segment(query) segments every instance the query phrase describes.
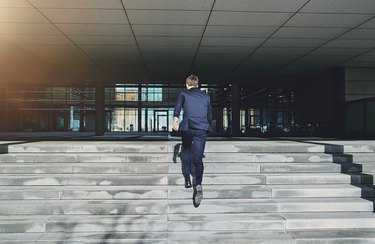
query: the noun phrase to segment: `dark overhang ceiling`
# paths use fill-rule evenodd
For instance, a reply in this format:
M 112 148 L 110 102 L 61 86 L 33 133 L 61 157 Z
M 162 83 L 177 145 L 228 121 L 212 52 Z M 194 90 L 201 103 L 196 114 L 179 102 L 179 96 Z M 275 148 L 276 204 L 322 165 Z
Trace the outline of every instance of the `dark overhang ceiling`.
M 98 81 L 115 82 L 133 82 L 137 81 L 168 82 L 181 81 L 189 73 L 197 74 L 206 82 L 214 83 L 236 81 L 249 81 L 256 77 L 267 75 L 287 75 L 315 73 L 327 68 L 339 66 L 349 66 L 364 67 L 375 66 L 375 0 L 369 0 L 122 0 L 0 0 L 0 82 L 94 82 Z

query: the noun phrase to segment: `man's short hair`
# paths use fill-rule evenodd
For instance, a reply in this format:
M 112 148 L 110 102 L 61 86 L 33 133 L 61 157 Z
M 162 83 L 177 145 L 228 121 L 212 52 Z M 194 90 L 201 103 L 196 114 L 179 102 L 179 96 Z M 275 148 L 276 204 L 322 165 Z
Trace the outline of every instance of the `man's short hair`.
M 191 75 L 187 77 L 186 80 L 186 84 L 190 87 L 198 87 L 199 80 L 197 76 L 193 75 Z

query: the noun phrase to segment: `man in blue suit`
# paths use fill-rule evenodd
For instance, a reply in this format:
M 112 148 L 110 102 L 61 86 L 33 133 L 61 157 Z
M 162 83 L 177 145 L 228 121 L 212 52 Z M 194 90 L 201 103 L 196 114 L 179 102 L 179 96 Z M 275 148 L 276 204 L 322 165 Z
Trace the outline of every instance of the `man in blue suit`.
M 185 188 L 191 188 L 190 171 L 191 153 L 192 155 L 195 168 L 196 178 L 196 184 L 193 197 L 195 207 L 198 207 L 203 198 L 202 181 L 204 169 L 203 161 L 202 160 L 204 152 L 207 134 L 212 131 L 210 124 L 212 119 L 210 97 L 198 88 L 198 76 L 191 75 L 186 78 L 186 91 L 185 89 L 181 91 L 178 97 L 174 111 L 173 129 L 181 131 L 183 148 L 181 156 L 182 164 L 182 172 L 185 179 Z M 178 122 L 180 113 L 183 108 L 183 118 L 179 126 Z

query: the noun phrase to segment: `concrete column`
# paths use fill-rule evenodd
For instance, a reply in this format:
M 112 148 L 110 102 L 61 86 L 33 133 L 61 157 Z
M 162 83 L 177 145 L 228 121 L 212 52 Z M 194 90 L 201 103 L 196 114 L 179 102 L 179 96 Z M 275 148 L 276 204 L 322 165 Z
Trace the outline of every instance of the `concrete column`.
M 138 85 L 138 107 L 137 105 L 138 109 L 138 132 L 142 132 L 142 85 L 140 82 Z
M 105 112 L 104 114 L 105 100 L 105 94 L 104 83 L 102 82 L 98 82 L 96 85 L 96 95 L 95 108 L 96 106 L 95 117 L 96 121 L 95 126 L 95 134 L 96 136 L 100 136 L 104 135 L 105 127 L 104 129 Z
M 249 105 L 246 105 L 245 110 L 245 131 L 247 135 L 249 132 L 250 127 L 249 114 L 249 108 L 247 106 Z
M 231 94 L 232 100 L 232 136 L 239 136 L 240 134 L 240 91 L 240 87 L 238 83 L 233 83 L 232 86 Z
M 84 88 L 82 85 L 80 88 L 80 105 L 79 107 L 80 111 L 79 109 L 80 123 L 80 132 L 83 132 L 85 130 L 84 127 L 84 121 L 85 117 L 84 114 L 85 116 L 84 105 L 85 107 L 84 101 L 85 97 L 84 96 Z

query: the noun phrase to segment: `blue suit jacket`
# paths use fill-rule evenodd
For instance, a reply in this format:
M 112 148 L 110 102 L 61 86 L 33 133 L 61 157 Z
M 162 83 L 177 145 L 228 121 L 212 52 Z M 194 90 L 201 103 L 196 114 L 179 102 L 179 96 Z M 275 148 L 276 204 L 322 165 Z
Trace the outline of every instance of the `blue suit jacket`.
M 202 91 L 198 88 L 192 88 L 188 90 L 186 89 L 181 91 L 178 97 L 174 111 L 174 117 L 179 117 L 182 107 L 183 109 L 183 119 L 179 126 L 179 131 L 187 131 L 190 129 L 195 129 L 204 130 L 208 132 L 212 131 L 211 125 L 212 116 L 210 98 L 206 93 Z

